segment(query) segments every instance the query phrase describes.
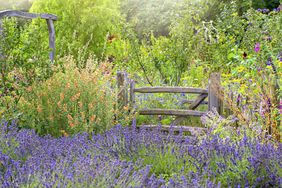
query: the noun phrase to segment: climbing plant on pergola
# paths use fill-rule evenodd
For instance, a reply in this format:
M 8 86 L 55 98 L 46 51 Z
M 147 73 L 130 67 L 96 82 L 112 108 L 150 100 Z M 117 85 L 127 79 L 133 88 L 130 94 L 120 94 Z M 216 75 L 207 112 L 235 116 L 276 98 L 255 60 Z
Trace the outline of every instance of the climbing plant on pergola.
M 54 62 L 55 52 L 55 34 L 54 21 L 58 20 L 57 19 L 57 16 L 52 14 L 42 13 L 36 14 L 38 13 L 31 13 L 14 10 L 3 10 L 5 11 L 0 11 L 0 35 L 3 28 L 2 29 L 1 19 L 4 17 L 18 17 L 28 19 L 32 19 L 39 18 L 44 19 L 46 20 L 49 33 L 49 46 L 52 50 L 49 55 L 50 59 L 52 63 Z

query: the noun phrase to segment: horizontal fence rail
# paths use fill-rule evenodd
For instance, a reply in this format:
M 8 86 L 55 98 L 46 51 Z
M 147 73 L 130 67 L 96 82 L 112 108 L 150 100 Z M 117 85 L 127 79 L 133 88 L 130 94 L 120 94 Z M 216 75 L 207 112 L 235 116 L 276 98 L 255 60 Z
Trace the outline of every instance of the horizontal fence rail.
M 183 110 L 167 109 L 139 109 L 138 111 L 140 115 L 166 115 L 183 116 L 201 116 L 205 114 L 206 112 L 191 110 Z
M 192 136 L 196 136 L 201 134 L 202 133 L 207 132 L 207 128 L 196 127 L 186 126 L 173 126 L 165 125 L 161 125 L 160 128 L 165 131 L 171 131 L 169 130 L 177 131 L 190 132 Z M 142 125 L 142 128 L 149 129 L 158 129 L 159 127 L 159 125 Z
M 142 93 L 185 93 L 202 94 L 208 94 L 208 90 L 206 89 L 197 88 L 185 87 L 143 87 L 139 88 L 135 88 L 133 91 L 135 92 Z

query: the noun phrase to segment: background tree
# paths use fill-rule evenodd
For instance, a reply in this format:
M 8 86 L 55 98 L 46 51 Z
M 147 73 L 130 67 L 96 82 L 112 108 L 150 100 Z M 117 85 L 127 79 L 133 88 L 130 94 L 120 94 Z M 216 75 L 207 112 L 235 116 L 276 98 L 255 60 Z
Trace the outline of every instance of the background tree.
M 102 58 L 109 36 L 114 36 L 118 37 L 121 31 L 122 19 L 120 11 L 120 5 L 119 0 L 68 0 L 64 1 L 58 0 L 36 0 L 33 4 L 29 12 L 48 12 L 57 15 L 59 19 L 55 24 L 57 43 L 57 53 L 61 56 L 72 54 L 74 57 L 79 58 L 87 57 L 91 53 L 95 55 L 99 58 Z

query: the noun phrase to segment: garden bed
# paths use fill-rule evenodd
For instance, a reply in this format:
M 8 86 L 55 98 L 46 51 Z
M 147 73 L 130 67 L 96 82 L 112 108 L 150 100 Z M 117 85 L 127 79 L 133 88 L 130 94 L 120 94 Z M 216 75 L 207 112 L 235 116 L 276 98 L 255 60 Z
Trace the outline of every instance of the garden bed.
M 279 187 L 282 183 L 282 145 L 270 142 L 264 143 L 257 139 L 251 139 L 247 136 L 238 132 L 233 138 L 222 139 L 217 135 L 209 135 L 203 138 L 185 137 L 181 133 L 177 135 L 161 133 L 160 129 L 149 130 L 145 128 L 123 127 L 118 125 L 101 135 L 78 134 L 71 137 L 54 138 L 50 136 L 40 137 L 34 131 L 24 129 L 18 130 L 15 122 L 11 124 L 2 121 L 0 129 L 0 184 L 4 187 L 228 187 L 248 186 L 259 187 Z

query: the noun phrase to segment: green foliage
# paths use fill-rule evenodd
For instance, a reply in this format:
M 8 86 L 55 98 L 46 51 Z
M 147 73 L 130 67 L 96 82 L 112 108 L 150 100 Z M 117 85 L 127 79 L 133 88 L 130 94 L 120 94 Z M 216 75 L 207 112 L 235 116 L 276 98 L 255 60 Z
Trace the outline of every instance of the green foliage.
M 271 10 L 278 7 L 281 2 L 278 1 L 280 0 L 253 0 L 252 3 L 252 7 L 256 9 L 261 8 L 267 8 Z
M 36 0 L 33 4 L 29 12 L 42 12 L 51 13 L 57 15 L 59 19 L 55 24 L 57 45 L 57 51 L 60 56 L 72 54 L 76 59 L 80 50 L 85 50 L 84 60 L 86 60 L 89 54 L 95 54 L 98 58 L 102 58 L 106 47 L 107 35 L 119 35 L 121 30 L 122 18 L 119 11 L 119 0 L 111 1 L 113 0 L 86 0 L 69 0 L 65 1 L 57 0 Z
M 68 135 L 84 131 L 89 132 L 102 132 L 111 127 L 113 122 L 114 112 L 115 93 L 110 90 L 111 75 L 107 73 L 109 70 L 107 64 L 102 64 L 98 65 L 97 62 L 89 59 L 86 68 L 80 70 L 75 66 L 75 62 L 71 59 L 67 59 L 65 62 L 64 72 L 55 73 L 51 78 L 27 88 L 27 91 L 21 99 L 19 103 L 19 107 L 23 114 L 21 118 L 22 127 L 35 129 L 40 135 L 50 134 L 54 136 Z
M 12 119 L 18 116 L 20 114 L 17 111 L 17 104 L 20 97 L 24 93 L 24 88 L 28 86 L 37 81 L 43 80 L 48 77 L 52 75 L 52 68 L 48 59 L 48 49 L 44 48 L 44 46 L 38 46 L 38 42 L 40 39 L 36 37 L 36 30 L 32 30 L 31 28 L 27 29 L 28 22 L 21 19 L 16 19 L 14 18 L 10 19 L 6 18 L 8 19 L 3 19 L 3 26 L 2 35 L 0 35 L 0 46 L 1 52 L 0 63 L 1 61 L 0 70 L 1 75 L 0 84 L 0 102 L 0 117 L 7 119 Z
M 184 172 L 188 173 L 197 171 L 196 170 L 196 166 L 193 165 L 194 159 L 188 154 L 184 156 L 180 157 L 179 154 L 180 151 L 176 150 L 173 144 L 169 144 L 164 147 L 165 148 L 160 148 L 156 145 L 144 146 L 140 147 L 134 154 L 133 152 L 133 156 L 128 156 L 125 154 L 121 155 L 122 158 L 136 162 L 141 159 L 144 166 L 150 165 L 151 166 L 150 171 L 151 174 L 155 174 L 157 177 L 161 177 L 165 179 L 166 180 L 168 180 L 173 177 L 180 172 Z

